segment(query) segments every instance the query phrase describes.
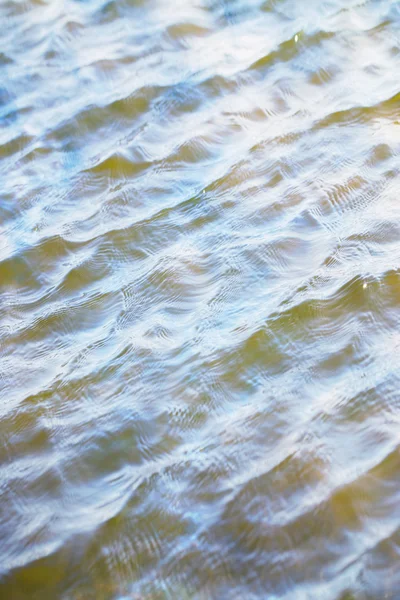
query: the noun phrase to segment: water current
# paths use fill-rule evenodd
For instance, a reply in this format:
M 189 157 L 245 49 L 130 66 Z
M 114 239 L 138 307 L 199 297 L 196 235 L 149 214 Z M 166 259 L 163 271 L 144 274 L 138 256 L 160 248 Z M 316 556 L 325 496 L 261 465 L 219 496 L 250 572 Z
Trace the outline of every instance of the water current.
M 399 600 L 400 598 L 400 2 L 387 0 L 1 0 L 0 13 L 0 599 L 4 600 Z

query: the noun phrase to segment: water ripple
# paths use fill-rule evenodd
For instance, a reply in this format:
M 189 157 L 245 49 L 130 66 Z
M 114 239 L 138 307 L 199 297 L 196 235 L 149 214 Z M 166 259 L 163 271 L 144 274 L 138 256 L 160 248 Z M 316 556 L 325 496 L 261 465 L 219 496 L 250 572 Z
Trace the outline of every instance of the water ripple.
M 289 0 L 207 0 L 185 2 L 130 0 L 7 0 L 1 4 L 0 111 L 0 596 L 17 600 L 245 598 L 355 600 L 398 599 L 399 526 L 399 325 L 400 267 L 398 182 L 400 145 L 399 34 L 400 10 L 396 0 L 311 0 L 307 5 Z

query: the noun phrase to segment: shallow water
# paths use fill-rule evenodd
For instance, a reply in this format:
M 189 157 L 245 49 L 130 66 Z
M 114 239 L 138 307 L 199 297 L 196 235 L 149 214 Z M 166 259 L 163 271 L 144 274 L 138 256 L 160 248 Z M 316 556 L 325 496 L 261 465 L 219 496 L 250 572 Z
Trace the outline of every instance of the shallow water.
M 0 6 L 0 593 L 2 600 L 226 599 L 345 600 L 400 599 L 400 157 L 400 3 L 396 0 L 141 0 L 3 0 Z

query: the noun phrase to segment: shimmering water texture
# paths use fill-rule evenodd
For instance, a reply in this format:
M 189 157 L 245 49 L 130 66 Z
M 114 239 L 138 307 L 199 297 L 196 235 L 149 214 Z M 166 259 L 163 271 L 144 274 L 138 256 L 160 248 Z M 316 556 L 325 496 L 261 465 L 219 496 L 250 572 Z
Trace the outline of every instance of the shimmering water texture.
M 400 600 L 400 2 L 393 0 L 1 0 L 0 17 L 0 600 Z

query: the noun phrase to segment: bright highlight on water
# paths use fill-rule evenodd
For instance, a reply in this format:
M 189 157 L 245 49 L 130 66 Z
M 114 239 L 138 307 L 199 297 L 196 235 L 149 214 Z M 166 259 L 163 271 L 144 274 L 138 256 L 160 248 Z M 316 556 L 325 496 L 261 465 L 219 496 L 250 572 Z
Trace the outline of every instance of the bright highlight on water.
M 400 182 L 400 4 L 394 0 L 2 0 L 0 12 L 0 599 L 10 600 L 399 600 L 400 596 Z

